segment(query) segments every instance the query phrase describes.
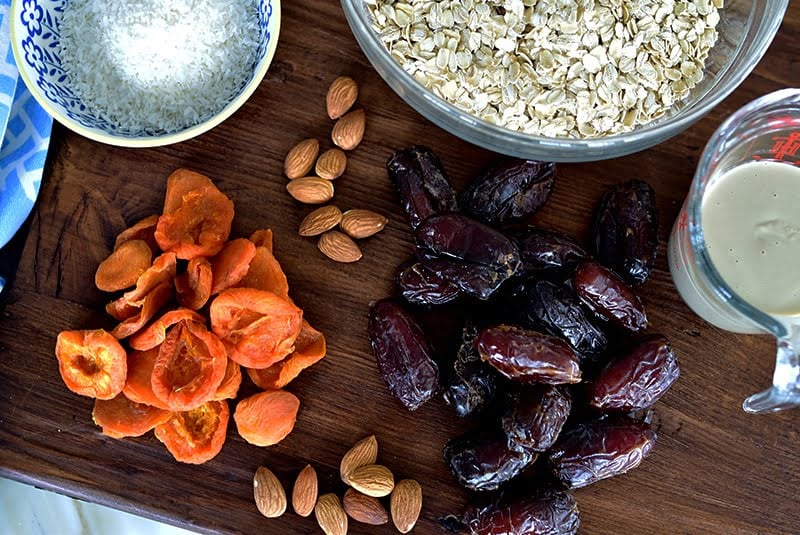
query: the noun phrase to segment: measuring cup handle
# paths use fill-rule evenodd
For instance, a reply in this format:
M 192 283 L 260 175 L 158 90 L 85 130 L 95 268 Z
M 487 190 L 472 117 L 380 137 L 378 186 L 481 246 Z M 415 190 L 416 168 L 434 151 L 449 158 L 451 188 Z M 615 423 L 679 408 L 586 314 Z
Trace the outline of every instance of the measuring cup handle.
M 800 330 L 794 326 L 789 335 L 778 340 L 776 362 L 773 378 L 773 386 L 766 390 L 748 397 L 743 404 L 744 411 L 751 413 L 757 413 L 774 412 L 800 406 Z

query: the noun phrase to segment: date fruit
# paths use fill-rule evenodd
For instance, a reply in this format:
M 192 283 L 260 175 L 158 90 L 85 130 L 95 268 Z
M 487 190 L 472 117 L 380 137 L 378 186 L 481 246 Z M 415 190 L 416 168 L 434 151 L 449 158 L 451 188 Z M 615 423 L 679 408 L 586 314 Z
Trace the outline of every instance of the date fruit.
M 547 385 L 535 385 L 521 388 L 509 395 L 508 405 L 502 418 L 502 427 L 506 435 L 509 449 L 522 452 L 544 452 L 553 446 L 570 414 L 572 404 L 570 395 L 559 387 Z
M 482 330 L 475 341 L 475 345 L 483 360 L 488 362 L 501 373 L 510 379 L 525 383 L 563 384 L 581 382 L 581 371 L 578 359 L 573 350 L 565 342 L 558 338 L 512 326 L 502 325 Z
M 497 388 L 496 373 L 489 365 L 482 361 L 473 343 L 478 333 L 477 327 L 472 324 L 467 324 L 462 331 L 462 341 L 457 353 L 449 383 L 444 393 L 444 399 L 451 406 L 459 417 L 467 417 L 478 413 L 491 404 L 495 397 Z
M 462 210 L 480 220 L 493 225 L 500 225 L 530 216 L 548 200 L 554 185 L 556 168 L 554 163 L 508 158 L 493 163 L 476 177 L 459 199 Z
M 505 439 L 502 435 L 496 436 L 483 436 L 468 434 L 449 440 L 444 449 L 444 459 L 457 481 L 469 490 L 478 491 L 488 491 L 495 490 L 503 484 L 514 478 L 535 461 L 537 455 L 532 453 L 511 451 L 507 448 Z
M 680 368 L 677 359 L 666 338 L 660 335 L 654 335 L 643 342 L 622 358 L 611 362 L 589 386 L 589 404 L 601 410 L 608 411 L 631 411 L 648 408 L 664 395 L 680 375 Z
M 627 419 L 608 419 L 581 424 L 563 434 L 549 454 L 549 459 L 555 475 L 563 482 L 572 488 L 584 487 L 600 480 L 623 474 L 639 465 L 652 449 L 657 436 L 646 424 Z
M 512 234 L 516 240 L 520 253 L 522 264 L 519 271 L 523 275 L 559 273 L 573 269 L 578 263 L 589 256 L 584 249 L 574 240 L 570 237 L 555 231 L 532 226 L 521 229 L 513 230 Z
M 609 270 L 595 262 L 584 262 L 577 269 L 573 275 L 572 280 L 573 288 L 580 299 L 591 309 L 617 327 L 635 333 L 643 331 L 647 328 L 647 318 L 642 304 L 638 297 L 632 289 Z
M 387 163 L 388 173 L 400 196 L 403 207 L 409 218 L 412 228 L 416 228 L 424 219 L 436 213 L 457 211 L 457 204 L 456 195 L 445 173 L 441 162 L 431 149 L 423 146 L 413 146 L 408 149 L 397 151 L 391 156 Z
M 412 411 L 418 408 L 435 394 L 438 386 L 439 373 L 438 366 L 432 358 L 432 353 L 421 329 L 414 319 L 399 305 L 389 299 L 384 299 L 371 306 L 369 322 L 369 335 L 373 352 L 376 357 L 380 373 L 390 391 L 407 409 Z
M 520 262 L 519 251 L 512 241 L 497 231 L 468 217 L 456 214 L 443 214 L 430 216 L 416 228 L 415 233 L 419 256 L 425 266 L 460 288 L 464 293 L 482 300 L 488 299 L 500 286 L 506 280 L 515 274 Z
M 580 525 L 580 514 L 573 496 L 565 491 L 541 491 L 537 495 L 513 499 L 504 503 L 493 504 L 485 507 L 473 507 L 468 509 L 463 516 L 463 524 L 462 533 L 470 535 L 576 535 Z
M 409 303 L 426 306 L 433 306 L 446 304 L 458 298 L 461 294 L 458 287 L 424 266 L 421 262 L 415 259 L 399 267 L 396 280 L 402 296 Z
M 656 257 L 658 242 L 658 221 L 654 190 L 647 183 L 640 180 L 633 180 L 612 187 L 603 197 L 596 212 L 593 228 L 593 243 L 595 255 L 599 262 L 610 268 L 631 285 L 641 284 L 648 278 L 653 268 Z

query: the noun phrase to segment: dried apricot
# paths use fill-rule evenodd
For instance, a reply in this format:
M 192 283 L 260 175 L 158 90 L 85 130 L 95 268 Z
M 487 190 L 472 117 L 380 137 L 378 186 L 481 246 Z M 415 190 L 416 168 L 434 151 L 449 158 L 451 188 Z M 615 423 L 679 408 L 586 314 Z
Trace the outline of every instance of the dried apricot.
M 159 216 L 156 214 L 147 217 L 139 221 L 129 228 L 120 233 L 116 238 L 114 248 L 116 250 L 125 243 L 132 240 L 141 240 L 145 241 L 153 252 L 158 251 L 158 245 L 155 240 L 154 234 Z
M 269 291 L 283 298 L 288 299 L 288 281 L 280 265 L 271 252 L 266 247 L 257 247 L 253 258 L 250 263 L 247 273 L 239 282 L 236 286 L 241 287 Z
M 216 400 L 230 399 L 234 399 L 238 393 L 242 380 L 242 375 L 241 366 L 232 360 L 228 359 L 224 377 L 222 382 L 212 398 Z
M 302 310 L 290 302 L 271 292 L 249 288 L 231 288 L 219 294 L 210 305 L 210 316 L 212 329 L 226 344 L 231 359 L 248 368 L 266 368 L 285 357 L 294 350 L 294 344 L 300 330 L 302 318 Z
M 141 275 L 150 267 L 152 259 L 152 252 L 149 246 L 143 240 L 131 240 L 123 244 L 99 265 L 95 275 L 95 283 L 98 289 L 108 292 L 112 292 L 125 289 L 134 286 Z
M 257 230 L 250 236 L 249 240 L 257 247 L 264 247 L 268 249 L 272 254 L 273 250 L 273 233 L 271 229 L 267 229 L 265 230 Z
M 212 286 L 211 291 L 212 295 L 234 286 L 247 274 L 250 264 L 255 255 L 256 249 L 255 245 L 247 239 L 241 238 L 227 242 L 222 250 L 210 260 L 212 271 Z
M 184 307 L 193 310 L 198 310 L 203 307 L 211 296 L 212 280 L 212 270 L 211 265 L 206 257 L 197 257 L 189 261 L 186 271 L 175 278 L 176 297 L 179 304 Z
M 227 402 L 223 401 L 210 401 L 197 408 L 183 412 L 175 412 L 167 422 L 155 427 L 155 435 L 166 447 L 177 461 L 192 464 L 202 464 L 216 456 L 221 450 L 225 440 L 230 413 Z
M 122 392 L 126 397 L 132 401 L 153 406 L 162 409 L 169 410 L 167 404 L 163 402 L 154 394 L 151 381 L 154 365 L 159 352 L 159 348 L 154 348 L 145 352 L 133 351 L 128 355 L 127 362 L 127 378 Z
M 135 437 L 143 435 L 158 425 L 163 424 L 171 418 L 171 412 L 151 406 L 129 400 L 125 395 L 120 394 L 110 400 L 96 400 L 92 415 L 94 422 L 102 428 L 103 434 L 113 438 Z
M 123 296 L 117 299 L 108 303 L 105 308 L 106 312 L 115 319 L 119 321 L 123 321 L 132 317 L 139 313 L 140 307 L 129 304 Z
M 185 168 L 180 168 L 171 173 L 167 180 L 165 199 L 163 213 L 170 213 L 179 209 L 184 201 L 184 197 L 193 191 L 202 189 L 208 187 L 215 187 L 213 181 L 207 176 Z
M 143 328 L 146 323 L 173 297 L 173 288 L 170 281 L 164 281 L 143 297 L 140 305 L 136 314 L 124 320 L 116 327 L 112 330 L 112 334 L 119 339 L 125 338 L 134 334 Z
M 326 341 L 324 335 L 316 330 L 303 320 L 301 331 L 295 342 L 295 351 L 283 360 L 265 369 L 247 369 L 248 375 L 255 384 L 263 389 L 280 389 L 287 385 L 303 371 L 323 358 L 326 354 Z
M 180 411 L 191 410 L 212 399 L 224 377 L 227 363 L 227 357 L 225 348 L 218 338 L 199 324 L 184 320 L 171 329 L 165 340 L 161 345 L 155 362 L 151 379 L 152 388 L 155 396 L 173 410 Z
M 145 296 L 158 286 L 165 282 L 170 282 L 175 278 L 177 266 L 177 259 L 174 253 L 164 253 L 155 259 L 152 264 L 139 278 L 136 282 L 136 287 L 122 296 L 129 305 L 137 306 L 141 304 Z
M 194 321 L 204 326 L 205 320 L 203 316 L 194 311 L 184 308 L 180 308 L 165 313 L 146 328 L 138 333 L 129 340 L 130 348 L 141 351 L 145 351 L 160 345 L 165 339 L 167 335 L 167 329 L 180 321 Z
M 280 390 L 262 392 L 241 400 L 237 405 L 234 414 L 234 418 L 240 436 L 249 443 L 258 446 L 270 446 L 276 444 L 285 438 L 292 430 L 295 424 L 300 402 L 296 396 L 286 391 Z
M 113 336 L 104 330 L 85 330 L 83 331 L 66 331 L 59 333 L 56 343 L 55 353 L 59 363 L 59 371 L 66 386 L 76 394 L 105 400 L 115 398 L 122 390 L 127 376 L 127 362 L 125 350 Z

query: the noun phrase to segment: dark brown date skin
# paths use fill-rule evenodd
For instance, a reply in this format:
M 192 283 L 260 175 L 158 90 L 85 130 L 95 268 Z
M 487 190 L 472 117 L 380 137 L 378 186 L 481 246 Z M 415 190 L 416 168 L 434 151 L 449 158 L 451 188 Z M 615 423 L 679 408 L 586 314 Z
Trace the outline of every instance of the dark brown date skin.
M 458 286 L 461 291 L 475 298 L 486 300 L 499 288 L 502 283 L 514 275 L 520 264 L 519 252 L 515 244 L 501 233 L 473 219 L 457 214 L 442 214 L 429 217 L 416 228 L 415 235 L 419 256 L 424 265 L 445 279 Z
M 443 452 L 445 461 L 458 482 L 469 490 L 478 491 L 488 491 L 495 490 L 518 475 L 526 468 L 534 462 L 537 457 L 534 453 L 522 453 L 509 450 L 506 446 L 505 437 L 501 435 L 495 436 L 483 436 L 468 434 L 450 440 L 446 445 Z
M 484 222 L 494 225 L 500 225 L 530 216 L 548 200 L 555 182 L 556 168 L 554 163 L 508 158 L 494 163 L 482 171 L 462 194 L 459 203 L 463 211 Z
M 445 304 L 453 301 L 462 295 L 458 287 L 424 266 L 420 261 L 413 260 L 400 267 L 396 277 L 396 281 L 402 297 L 409 303 L 426 306 L 436 306 Z
M 512 326 L 502 325 L 482 330 L 475 341 L 475 345 L 482 359 L 490 364 L 502 374 L 510 379 L 524 383 L 569 384 L 581 382 L 581 371 L 578 359 L 573 350 L 561 339 L 534 331 L 527 330 Z
M 388 173 L 398 192 L 404 209 L 409 218 L 412 228 L 416 228 L 423 220 L 435 213 L 457 211 L 457 204 L 456 195 L 446 175 L 441 162 L 431 149 L 423 146 L 413 146 L 408 149 L 397 151 L 390 157 L 387 163 Z
M 589 386 L 589 404 L 603 411 L 622 411 L 627 412 L 648 408 L 664 395 L 680 375 L 680 368 L 677 359 L 666 338 L 660 335 L 654 335 L 640 344 L 623 357 L 610 363 Z
M 627 419 L 608 419 L 581 424 L 571 430 L 564 432 L 549 454 L 550 463 L 555 475 L 570 488 L 584 487 L 603 479 L 623 474 L 639 465 L 652 449 L 657 436 L 646 424 Z
M 469 508 L 462 517 L 464 526 L 462 533 L 472 535 L 576 535 L 580 525 L 580 515 L 577 504 L 571 494 L 563 491 L 545 491 L 532 496 L 514 499 L 508 502 L 482 507 Z
M 634 333 L 644 331 L 647 327 L 647 319 L 643 305 L 631 287 L 607 269 L 595 262 L 584 262 L 577 268 L 572 278 L 572 285 L 579 298 L 593 311 L 607 320 L 611 324 L 621 329 Z
M 553 446 L 569 416 L 572 404 L 571 397 L 566 391 L 559 387 L 547 385 L 533 385 L 521 388 L 509 395 L 507 407 L 502 417 L 502 427 L 506 435 L 509 449 L 522 452 L 544 452 Z
M 384 299 L 371 306 L 369 321 L 369 335 L 373 352 L 376 357 L 380 373 L 392 394 L 410 411 L 416 410 L 434 395 L 438 387 L 439 373 L 438 366 L 432 358 L 432 352 L 419 325 L 401 306 L 389 299 Z
M 596 212 L 593 227 L 593 240 L 594 252 L 598 261 L 615 272 L 627 282 L 635 286 L 643 283 L 649 277 L 655 262 L 658 243 L 658 217 L 654 191 L 647 183 L 640 180 L 634 180 L 613 186 L 603 197 Z
M 462 331 L 462 341 L 453 364 L 453 369 L 444 393 L 444 399 L 454 410 L 458 417 L 468 417 L 479 413 L 493 402 L 497 389 L 496 372 L 489 365 L 482 361 L 473 343 L 478 333 L 477 327 L 472 324 L 467 324 Z
M 522 263 L 519 273 L 523 275 L 538 274 L 549 274 L 569 271 L 588 256 L 585 250 L 574 240 L 570 237 L 555 231 L 532 226 L 521 228 L 511 229 L 510 233 L 515 239 L 519 249 Z

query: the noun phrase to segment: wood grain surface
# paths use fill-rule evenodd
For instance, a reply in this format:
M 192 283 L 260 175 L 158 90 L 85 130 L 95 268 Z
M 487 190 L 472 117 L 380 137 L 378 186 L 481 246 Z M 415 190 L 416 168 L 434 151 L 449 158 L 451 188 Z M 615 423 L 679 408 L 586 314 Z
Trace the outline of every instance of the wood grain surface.
M 416 533 L 438 533 L 437 518 L 460 510 L 468 498 L 449 475 L 440 455 L 446 440 L 467 428 L 438 397 L 415 413 L 406 412 L 389 395 L 376 370 L 365 333 L 368 303 L 391 293 L 394 268 L 412 252 L 411 236 L 383 167 L 391 150 L 422 142 L 437 151 L 459 188 L 493 156 L 440 130 L 408 107 L 373 71 L 351 35 L 338 2 L 327 0 L 284 1 L 283 26 L 276 58 L 263 84 L 239 112 L 215 130 L 188 142 L 158 149 L 132 150 L 97 144 L 56 125 L 44 183 L 10 302 L 0 318 L 0 475 L 203 532 L 317 533 L 316 521 L 289 513 L 274 521 L 260 517 L 252 501 L 252 475 L 261 463 L 271 468 L 288 487 L 304 464 L 312 463 L 321 476 L 321 491 L 344 492 L 337 473 L 340 457 L 357 438 L 376 433 L 380 443 L 380 460 L 402 478 L 416 478 L 423 486 L 426 501 Z M 103 436 L 91 421 L 92 400 L 71 394 L 61 383 L 52 349 L 60 330 L 110 326 L 101 309 L 108 298 L 91 284 L 97 264 L 109 253 L 116 234 L 136 220 L 160 210 L 167 174 L 183 165 L 207 173 L 236 204 L 235 237 L 260 228 L 274 228 L 276 254 L 287 272 L 293 297 L 303 307 L 310 322 L 328 335 L 329 356 L 289 386 L 303 402 L 295 431 L 279 445 L 264 450 L 242 442 L 232 425 L 222 454 L 201 467 L 180 465 L 152 435 L 118 442 Z M 653 454 L 634 472 L 575 492 L 582 514 L 583 534 L 788 534 L 800 531 L 797 495 L 800 484 L 800 410 L 755 417 L 740 410 L 743 398 L 770 385 L 775 341 L 768 337 L 736 335 L 713 328 L 692 314 L 677 296 L 667 271 L 665 247 L 671 224 L 679 210 L 705 142 L 722 120 L 751 99 L 782 87 L 800 84 L 800 5 L 793 2 L 779 34 L 762 62 L 745 83 L 703 120 L 674 139 L 640 154 L 600 163 L 561 166 L 554 196 L 534 220 L 585 239 L 590 213 L 604 190 L 623 179 L 644 178 L 658 191 L 661 245 L 656 272 L 641 292 L 654 328 L 670 337 L 684 368 L 680 381 L 656 406 L 659 439 Z M 391 218 L 387 230 L 363 243 L 364 259 L 353 265 L 334 264 L 317 251 L 315 241 L 297 236 L 298 223 L 310 210 L 289 198 L 281 172 L 284 155 L 295 142 L 310 135 L 327 141 L 331 126 L 323 106 L 328 83 L 341 74 L 353 76 L 361 85 L 360 103 L 368 112 L 365 142 L 352 153 L 346 175 L 336 182 L 336 204 L 345 209 L 364 206 Z M 390 527 L 372 528 L 351 522 L 351 533 L 390 533 Z

